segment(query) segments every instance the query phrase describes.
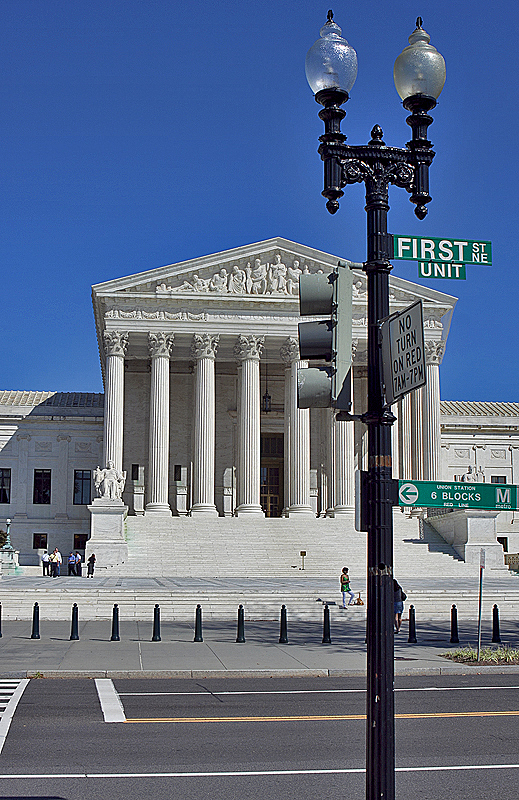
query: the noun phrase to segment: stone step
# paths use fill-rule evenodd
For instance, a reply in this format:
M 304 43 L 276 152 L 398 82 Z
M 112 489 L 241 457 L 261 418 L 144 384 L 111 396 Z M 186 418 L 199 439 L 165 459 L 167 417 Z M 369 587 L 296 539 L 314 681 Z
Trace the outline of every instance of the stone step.
M 70 619 L 72 603 L 76 602 L 79 609 L 79 619 L 111 619 L 114 602 L 118 604 L 121 623 L 126 619 L 152 620 L 154 604 L 159 603 L 161 610 L 161 619 L 193 623 L 196 606 L 201 604 L 204 619 L 236 619 L 238 604 L 244 605 L 245 619 L 254 620 L 269 619 L 278 621 L 282 603 L 286 605 L 289 618 L 314 620 L 323 618 L 323 602 L 317 597 L 337 603 L 329 606 L 333 620 L 347 620 L 347 614 L 365 615 L 366 605 L 340 609 L 341 596 L 338 591 L 327 589 L 318 594 L 313 586 L 296 588 L 279 587 L 266 592 L 245 587 L 227 591 L 217 587 L 207 589 L 180 587 L 175 591 L 159 587 L 155 589 L 129 589 L 121 586 L 97 587 L 93 580 L 87 590 L 78 586 L 64 589 L 51 585 L 47 588 L 15 589 L 13 582 L 9 588 L 0 587 L 3 620 L 26 619 L 30 625 L 34 601 L 39 603 L 41 621 L 53 619 Z M 421 620 L 450 619 L 450 610 L 453 603 L 457 605 L 459 621 L 477 618 L 478 590 L 447 589 L 426 591 L 410 590 L 405 604 L 406 616 L 411 603 L 415 606 L 418 628 Z M 501 619 L 516 619 L 519 614 L 519 583 L 511 582 L 510 587 L 491 588 L 483 596 L 483 616 L 487 624 L 491 617 L 494 603 L 499 606 Z M 366 601 L 366 593 L 361 589 L 362 596 Z
M 364 573 L 366 566 L 366 535 L 354 530 L 352 516 L 333 519 L 295 519 L 205 518 L 127 517 L 126 532 L 129 550 L 127 563 L 114 567 L 114 574 L 131 574 L 145 576 L 198 576 L 202 574 L 230 577 L 262 575 L 285 578 L 301 568 L 300 550 L 306 550 L 305 572 L 314 576 L 327 576 L 337 573 L 346 562 L 352 573 Z M 467 575 L 467 568 L 455 553 L 433 529 L 420 529 L 419 519 L 404 517 L 398 510 L 394 516 L 394 539 L 395 567 L 401 575 L 433 572 L 453 577 Z

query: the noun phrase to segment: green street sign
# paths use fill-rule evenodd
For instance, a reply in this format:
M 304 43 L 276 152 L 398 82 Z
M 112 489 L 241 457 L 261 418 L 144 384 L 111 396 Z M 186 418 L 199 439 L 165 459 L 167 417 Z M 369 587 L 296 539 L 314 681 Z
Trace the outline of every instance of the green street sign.
M 449 483 L 429 481 L 398 480 L 398 505 L 406 507 L 414 506 L 438 508 L 453 508 L 458 509 L 469 508 L 485 510 L 519 510 L 518 502 L 519 498 L 519 486 L 503 484 L 473 483 Z
M 464 264 L 449 262 L 440 263 L 429 261 L 418 262 L 418 276 L 424 278 L 460 279 L 465 281 L 466 277 L 466 269 Z
M 492 247 L 491 242 L 459 239 L 452 239 L 437 237 L 422 237 L 397 235 L 393 234 L 394 251 L 393 258 L 399 260 L 430 261 L 440 263 L 477 264 L 485 266 L 492 266 Z

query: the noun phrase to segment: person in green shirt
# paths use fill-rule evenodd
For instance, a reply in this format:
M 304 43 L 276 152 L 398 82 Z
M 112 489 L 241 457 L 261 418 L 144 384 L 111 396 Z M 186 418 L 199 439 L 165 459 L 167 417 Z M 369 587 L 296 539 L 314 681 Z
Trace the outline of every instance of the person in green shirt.
M 348 571 L 348 567 L 343 567 L 342 572 L 340 578 L 340 584 L 342 595 L 342 607 L 346 609 L 346 605 L 352 605 L 354 601 L 354 593 L 350 587 L 350 580 Z M 349 594 L 350 598 L 348 604 L 346 604 L 346 594 Z

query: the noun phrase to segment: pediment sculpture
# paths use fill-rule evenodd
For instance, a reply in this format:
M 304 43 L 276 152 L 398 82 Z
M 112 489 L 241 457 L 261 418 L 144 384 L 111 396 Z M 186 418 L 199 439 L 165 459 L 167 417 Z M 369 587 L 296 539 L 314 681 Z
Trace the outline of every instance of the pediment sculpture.
M 170 286 L 163 283 L 156 287 L 156 293 L 203 293 L 245 295 L 266 295 L 299 296 L 299 275 L 310 273 L 310 268 L 295 258 L 290 265 L 283 262 L 281 254 L 276 253 L 273 261 L 262 262 L 260 258 L 256 258 L 253 263 L 249 262 L 245 265 L 235 264 L 228 270 L 223 266 L 210 277 L 205 278 L 196 273 L 188 280 L 176 287 Z M 314 271 L 323 274 L 324 269 L 318 269 Z

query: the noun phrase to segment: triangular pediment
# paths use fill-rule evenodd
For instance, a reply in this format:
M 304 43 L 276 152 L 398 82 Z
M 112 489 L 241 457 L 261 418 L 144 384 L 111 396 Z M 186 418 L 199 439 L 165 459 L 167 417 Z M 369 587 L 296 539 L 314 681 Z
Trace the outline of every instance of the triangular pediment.
M 299 275 L 308 272 L 328 271 L 336 265 L 338 257 L 277 237 L 266 241 L 154 269 L 135 275 L 106 282 L 93 287 L 94 295 L 132 294 L 166 296 L 208 295 L 297 296 Z
M 128 298 L 137 296 L 161 299 L 188 299 L 220 300 L 224 298 L 246 300 L 297 300 L 299 275 L 307 273 L 328 272 L 336 266 L 340 257 L 317 250 L 276 236 L 272 239 L 162 267 L 95 285 L 93 289 L 94 298 Z M 442 307 L 443 313 L 455 305 L 456 299 L 443 293 L 390 275 L 390 302 L 397 306 L 409 304 L 422 298 L 424 305 Z M 356 270 L 353 287 L 353 304 L 361 306 L 367 301 L 366 274 Z

